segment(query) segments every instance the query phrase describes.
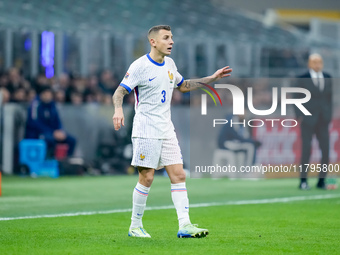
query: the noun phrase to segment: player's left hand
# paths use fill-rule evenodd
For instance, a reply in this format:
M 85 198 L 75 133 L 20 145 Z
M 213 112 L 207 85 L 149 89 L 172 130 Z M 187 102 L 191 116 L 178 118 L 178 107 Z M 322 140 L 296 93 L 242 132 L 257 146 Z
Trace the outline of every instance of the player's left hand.
M 218 80 L 222 78 L 230 76 L 231 71 L 232 73 L 232 68 L 228 67 L 230 66 L 225 66 L 227 67 L 224 67 L 216 71 L 212 76 L 215 80 Z

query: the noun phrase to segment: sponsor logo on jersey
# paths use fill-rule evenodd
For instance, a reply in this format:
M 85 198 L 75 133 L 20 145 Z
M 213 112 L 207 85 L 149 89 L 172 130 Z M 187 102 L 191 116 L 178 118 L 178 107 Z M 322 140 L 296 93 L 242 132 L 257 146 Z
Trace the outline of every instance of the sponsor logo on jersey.
M 168 75 L 170 79 L 170 83 L 173 83 L 173 73 L 170 73 L 170 71 L 168 71 Z
M 156 77 L 152 78 L 149 78 L 149 81 L 151 81 L 155 79 Z
M 127 79 L 128 79 L 129 75 L 129 73 L 127 72 L 124 78 Z
M 140 159 L 143 160 L 145 159 L 145 155 L 141 154 L 140 155 Z

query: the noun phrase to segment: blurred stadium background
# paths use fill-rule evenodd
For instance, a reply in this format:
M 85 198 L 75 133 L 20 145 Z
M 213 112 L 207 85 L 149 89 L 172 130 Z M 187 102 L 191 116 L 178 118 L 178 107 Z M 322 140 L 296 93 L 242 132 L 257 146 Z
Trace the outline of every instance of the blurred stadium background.
M 308 54 L 318 52 L 324 57 L 325 69 L 334 77 L 339 77 L 340 69 L 340 2 L 335 0 L 311 1 L 276 0 L 250 1 L 240 0 L 232 3 L 222 0 L 199 1 L 185 0 L 152 1 L 148 0 L 133 0 L 129 1 L 107 0 L 70 1 L 62 0 L 10 0 L 0 0 L 0 63 L 1 147 L 0 160 L 2 172 L 7 174 L 20 173 L 20 167 L 18 163 L 18 144 L 23 139 L 26 117 L 26 108 L 35 97 L 39 86 L 49 86 L 53 88 L 60 113 L 65 129 L 77 138 L 76 156 L 83 159 L 85 165 L 103 174 L 126 173 L 130 162 L 131 148 L 129 135 L 131 121 L 127 121 L 127 127 L 119 132 L 114 132 L 111 121 L 113 110 L 111 103 L 111 97 L 131 62 L 150 50 L 146 37 L 147 29 L 156 24 L 170 24 L 174 33 L 175 46 L 172 56 L 184 78 L 198 77 L 212 74 L 216 68 L 229 64 L 233 69 L 233 78 L 287 78 L 295 76 L 305 70 Z M 183 150 L 185 165 L 189 165 L 189 136 L 182 127 L 188 124 L 183 121 L 189 113 L 189 97 L 175 92 L 173 100 L 173 119 Z M 131 95 L 125 100 L 125 111 L 127 118 L 131 120 L 133 113 L 133 96 Z M 335 83 L 334 88 L 334 98 L 338 97 L 340 92 Z M 332 162 L 338 162 L 340 154 L 336 154 Z M 297 162 L 297 158 L 290 158 L 286 163 Z M 259 95 L 271 86 L 256 91 Z M 339 111 L 335 111 L 335 118 L 340 117 Z
M 298 178 L 273 179 L 280 174 L 269 175 L 257 180 L 217 178 L 187 178 L 187 184 L 190 201 L 190 215 L 192 222 L 208 228 L 211 234 L 207 238 L 186 240 L 176 238 L 178 217 L 172 207 L 169 179 L 158 175 L 152 186 L 143 223 L 152 236 L 151 240 L 132 239 L 126 236 L 131 215 L 132 190 L 138 178 L 125 175 L 134 173 L 130 167 L 131 153 L 131 141 L 130 137 L 134 98 L 132 94 L 125 98 L 124 107 L 126 127 L 117 132 L 113 130 L 112 119 L 113 109 L 111 97 L 132 61 L 149 51 L 146 33 L 151 26 L 158 24 L 170 24 L 176 44 L 171 55 L 184 78 L 204 76 L 227 64 L 233 68 L 232 78 L 221 81 L 248 86 L 254 85 L 254 107 L 266 109 L 271 106 L 271 86 L 290 86 L 290 79 L 306 70 L 308 54 L 318 52 L 324 57 L 325 70 L 334 77 L 333 93 L 334 114 L 330 129 L 331 141 L 330 159 L 332 163 L 340 163 L 340 91 L 340 0 L 263 0 L 259 1 L 191 0 L 0 0 L 0 174 L 0 196 L 0 254 L 213 254 L 339 254 L 339 190 L 321 190 L 315 188 L 316 179 L 309 180 L 311 191 L 298 190 Z M 66 176 L 59 178 L 20 178 L 29 172 L 19 164 L 19 143 L 24 138 L 27 108 L 43 86 L 52 87 L 64 128 L 78 140 L 75 155 L 79 160 L 73 164 L 60 160 L 62 173 L 85 175 L 80 177 Z M 203 160 L 211 160 L 217 141 L 203 135 L 207 130 L 197 124 L 194 131 L 200 135 L 200 141 L 190 141 L 190 118 L 195 117 L 191 108 L 198 105 L 195 97 L 175 91 L 173 97 L 172 116 L 182 151 L 185 167 L 190 168 L 190 147 L 204 145 L 204 155 L 197 155 Z M 299 128 L 285 129 L 267 127 L 256 131 L 256 138 L 262 142 L 258 155 L 259 164 L 298 164 L 300 155 Z M 314 140 L 312 156 L 313 163 L 320 159 L 320 153 Z M 223 95 L 223 105 L 232 106 L 229 95 Z M 292 109 L 288 109 L 288 118 L 293 117 Z

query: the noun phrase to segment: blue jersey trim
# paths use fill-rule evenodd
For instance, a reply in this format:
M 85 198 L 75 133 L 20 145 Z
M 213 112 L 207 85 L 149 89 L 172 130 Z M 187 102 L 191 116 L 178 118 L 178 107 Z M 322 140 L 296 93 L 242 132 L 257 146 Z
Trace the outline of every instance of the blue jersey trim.
M 184 81 L 184 78 L 182 76 L 182 81 L 181 79 L 180 83 L 177 84 L 177 87 L 181 86 Z
M 150 61 L 154 64 L 158 66 L 164 66 L 165 62 L 164 60 L 162 63 L 159 63 L 155 61 L 150 57 L 149 53 L 148 52 L 147 56 Z
M 129 93 L 131 92 L 131 88 L 126 85 L 122 83 L 120 83 L 120 86 L 124 87 Z

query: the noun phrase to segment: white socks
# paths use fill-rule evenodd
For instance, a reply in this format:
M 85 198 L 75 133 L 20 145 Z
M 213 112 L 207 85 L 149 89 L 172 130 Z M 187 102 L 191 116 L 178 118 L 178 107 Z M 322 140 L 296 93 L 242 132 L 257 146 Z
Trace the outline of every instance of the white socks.
M 184 181 L 183 183 L 171 184 L 171 192 L 172 200 L 176 209 L 178 217 L 179 224 L 179 228 L 181 228 L 188 224 L 191 224 L 189 217 L 189 201 L 187 195 L 186 185 Z M 142 216 L 143 216 L 149 191 L 150 191 L 150 187 L 146 187 L 138 182 L 133 192 L 133 202 L 131 222 L 130 229 L 138 228 L 139 227 L 143 227 L 142 220 Z
M 172 200 L 176 209 L 178 217 L 179 223 L 179 228 L 181 228 L 188 224 L 191 224 L 189 217 L 189 203 L 185 182 L 182 183 L 172 184 L 171 185 L 171 192 Z
M 146 206 L 146 203 L 150 187 L 148 187 L 144 186 L 138 182 L 133 192 L 133 202 L 132 213 L 130 229 L 138 228 L 139 227 L 143 227 L 142 221 L 142 217 Z

